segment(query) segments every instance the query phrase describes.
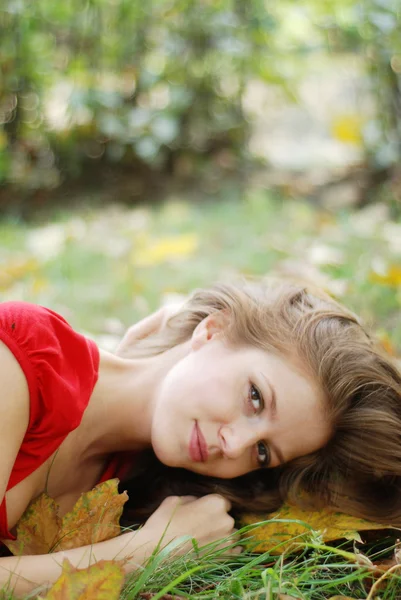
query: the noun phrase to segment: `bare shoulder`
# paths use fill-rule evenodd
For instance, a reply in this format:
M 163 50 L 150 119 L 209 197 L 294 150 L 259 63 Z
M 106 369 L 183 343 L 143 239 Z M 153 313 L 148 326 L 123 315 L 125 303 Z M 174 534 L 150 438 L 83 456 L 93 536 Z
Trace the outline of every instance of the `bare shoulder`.
M 0 465 L 0 502 L 4 496 L 10 474 L 29 422 L 29 391 L 25 376 L 18 362 L 12 353 L 4 343 L 0 342 L 0 454 L 1 458 Z

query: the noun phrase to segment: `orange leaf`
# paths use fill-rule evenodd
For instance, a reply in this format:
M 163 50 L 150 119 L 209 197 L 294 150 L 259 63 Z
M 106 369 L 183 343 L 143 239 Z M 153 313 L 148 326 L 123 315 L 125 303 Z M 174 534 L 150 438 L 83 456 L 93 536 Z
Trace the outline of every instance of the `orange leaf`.
M 32 554 L 36 555 L 49 553 L 56 542 L 58 537 L 59 526 L 58 507 L 57 503 L 51 498 L 43 493 L 29 505 L 20 520 L 17 526 L 17 538 L 15 541 L 11 540 L 2 540 L 3 542 L 14 555 L 28 554 Z
M 62 520 L 62 525 L 56 550 L 65 550 L 99 542 L 116 537 L 120 532 L 119 520 L 122 514 L 124 504 L 128 499 L 127 493 L 118 494 L 118 479 L 113 479 L 100 484 L 81 496 L 75 505 L 73 510 L 65 515 Z
M 265 516 L 268 522 L 249 532 L 252 541 L 258 542 L 253 551 L 260 552 L 269 551 L 273 554 L 281 554 L 287 551 L 302 547 L 304 543 L 304 537 L 310 535 L 310 528 L 321 533 L 322 537 L 325 542 L 343 538 L 355 540 L 359 537 L 358 532 L 366 530 L 381 530 L 389 528 L 387 526 L 356 518 L 340 513 L 324 509 L 313 511 L 285 504 L 276 512 Z M 263 516 L 255 514 L 245 514 L 241 519 L 243 526 L 263 521 Z M 359 560 L 363 560 L 362 555 L 358 555 Z
M 92 544 L 116 537 L 120 532 L 119 520 L 121 516 L 124 505 L 128 498 L 127 493 L 118 494 L 118 479 L 112 479 L 98 485 L 90 491 L 82 494 L 71 512 L 67 513 L 62 519 L 59 515 L 59 506 L 54 500 L 44 493 L 31 503 L 17 525 L 17 537 L 16 541 L 2 540 L 14 555 L 26 554 L 42 554 L 79 547 Z
M 86 569 L 77 569 L 70 564 L 68 560 L 64 560 L 62 574 L 44 598 L 40 596 L 39 600 L 118 600 L 124 580 L 124 572 L 122 566 L 116 561 L 100 561 Z

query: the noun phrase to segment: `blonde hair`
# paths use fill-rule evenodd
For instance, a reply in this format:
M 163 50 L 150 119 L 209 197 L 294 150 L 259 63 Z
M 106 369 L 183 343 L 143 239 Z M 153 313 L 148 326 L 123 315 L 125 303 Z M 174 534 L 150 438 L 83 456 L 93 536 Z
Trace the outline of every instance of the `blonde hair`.
M 401 375 L 391 360 L 366 332 L 356 316 L 320 290 L 289 282 L 266 281 L 258 283 L 250 282 L 234 285 L 220 285 L 195 292 L 177 315 L 171 317 L 162 332 L 132 346 L 130 356 L 151 356 L 165 351 L 189 339 L 198 323 L 211 314 L 222 310 L 229 316 L 226 337 L 230 344 L 257 347 L 284 357 L 297 359 L 319 384 L 324 394 L 327 414 L 333 427 L 333 434 L 327 445 L 317 452 L 293 460 L 278 468 L 257 471 L 230 481 L 209 478 L 160 465 L 151 455 L 145 469 L 138 470 L 137 477 L 146 477 L 141 487 L 147 487 L 147 497 L 138 495 L 138 481 L 134 486 L 136 513 L 146 515 L 167 494 L 209 493 L 218 491 L 228 496 L 236 509 L 268 512 L 277 508 L 284 500 L 316 506 L 325 505 L 355 515 L 397 525 L 401 522 Z

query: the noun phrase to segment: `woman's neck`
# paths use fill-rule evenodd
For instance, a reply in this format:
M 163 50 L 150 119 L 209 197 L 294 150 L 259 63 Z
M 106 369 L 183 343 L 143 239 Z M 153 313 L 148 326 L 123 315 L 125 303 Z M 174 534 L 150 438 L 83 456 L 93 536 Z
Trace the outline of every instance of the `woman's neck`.
M 100 351 L 99 377 L 77 433 L 77 442 L 80 446 L 83 459 L 120 451 L 138 451 L 151 447 L 152 416 L 159 389 L 170 369 L 188 353 L 189 342 L 175 347 L 159 355 L 142 359 L 126 360 L 104 351 Z

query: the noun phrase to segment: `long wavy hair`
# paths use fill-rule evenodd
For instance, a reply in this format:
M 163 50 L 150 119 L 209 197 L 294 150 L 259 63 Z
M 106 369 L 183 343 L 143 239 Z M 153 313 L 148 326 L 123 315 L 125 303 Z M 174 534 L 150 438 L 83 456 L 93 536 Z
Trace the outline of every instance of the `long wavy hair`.
M 189 339 L 198 323 L 212 313 L 223 311 L 230 316 L 225 334 L 228 343 L 238 346 L 253 346 L 288 359 L 296 357 L 319 384 L 326 400 L 326 414 L 333 426 L 331 438 L 325 447 L 311 454 L 294 459 L 279 467 L 260 470 L 230 480 L 207 477 L 182 469 L 168 467 L 159 462 L 151 451 L 145 453 L 134 467 L 131 479 L 123 484 L 130 497 L 125 517 L 136 522 L 145 520 L 167 495 L 204 495 L 210 493 L 221 493 L 231 500 L 234 512 L 249 511 L 267 513 L 276 509 L 285 501 L 315 507 L 326 506 L 361 517 L 401 526 L 401 375 L 396 365 L 362 327 L 357 317 L 322 291 L 294 283 L 265 281 L 215 286 L 209 289 L 195 291 L 177 315 L 171 317 L 161 332 L 134 344 L 124 356 L 143 357 L 159 354 Z

